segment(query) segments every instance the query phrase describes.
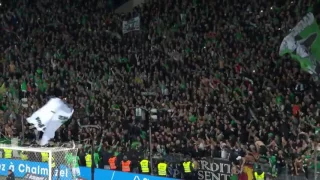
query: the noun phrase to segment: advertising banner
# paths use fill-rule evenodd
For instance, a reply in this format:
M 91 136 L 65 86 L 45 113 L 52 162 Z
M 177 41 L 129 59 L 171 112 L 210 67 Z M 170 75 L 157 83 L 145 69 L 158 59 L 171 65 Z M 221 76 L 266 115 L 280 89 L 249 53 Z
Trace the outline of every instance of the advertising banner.
M 199 160 L 199 167 L 200 165 L 198 172 L 198 180 L 228 180 L 230 179 L 231 171 L 231 162 L 227 160 L 223 159 L 208 159 L 204 160 Z M 172 166 L 173 168 L 173 176 L 171 177 L 178 178 L 182 178 L 183 174 L 183 173 L 179 172 L 182 170 L 181 165 L 177 163 Z
M 28 161 L 4 159 L 0 159 L 0 176 L 7 176 L 8 170 L 11 169 L 14 173 L 16 177 L 24 178 L 27 173 L 28 173 L 39 176 L 45 176 L 47 177 L 49 173 L 48 163 L 36 162 Z M 54 174 L 54 178 L 52 179 L 57 179 L 58 175 L 59 176 L 61 180 L 66 179 L 72 179 L 72 174 L 70 168 L 68 168 L 64 165 L 60 165 L 60 168 L 54 168 L 53 170 Z
M 40 176 L 35 174 L 27 173 L 26 174 L 23 179 L 24 180 L 47 180 L 48 178 L 49 177 Z
M 18 160 L 10 159 L 0 159 L 0 176 L 7 176 L 9 168 L 15 173 L 15 177 L 24 178 L 48 177 L 49 171 L 48 165 L 47 163 L 27 161 Z M 95 178 L 98 179 L 129 180 L 173 180 L 170 178 L 164 178 L 153 176 L 138 174 L 130 173 L 126 173 L 118 171 L 114 171 L 101 169 L 95 169 Z M 64 165 L 60 165 L 60 168 L 57 167 L 52 169 L 54 173 L 54 177 L 51 179 L 55 180 L 57 179 L 64 180 L 72 180 L 72 174 L 71 169 Z M 84 167 L 80 167 L 80 175 L 82 179 L 91 179 L 91 169 Z
M 212 159 L 211 161 L 209 160 L 200 160 L 199 163 L 200 166 L 198 172 L 198 180 L 226 180 L 230 179 L 231 171 L 231 162 L 227 160 L 221 159 Z

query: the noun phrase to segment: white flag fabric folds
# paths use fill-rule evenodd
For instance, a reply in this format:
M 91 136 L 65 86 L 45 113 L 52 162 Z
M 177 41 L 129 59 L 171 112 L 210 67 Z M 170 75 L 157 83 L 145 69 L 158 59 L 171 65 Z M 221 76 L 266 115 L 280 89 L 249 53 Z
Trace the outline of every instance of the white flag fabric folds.
M 55 132 L 61 125 L 71 118 L 72 115 L 74 111 L 74 109 L 70 107 L 62 100 L 58 98 L 52 98 L 41 108 L 32 114 L 31 117 L 27 118 L 28 123 L 33 124 L 36 129 L 43 132 L 43 135 L 41 140 L 40 145 L 44 145 L 48 143 L 51 138 L 54 138 Z
M 320 44 L 320 29 L 314 16 L 312 13 L 308 13 L 308 14 L 304 16 L 302 20 L 300 20 L 296 26 L 292 28 L 291 32 L 284 38 L 280 46 L 279 53 L 282 56 L 288 54 L 295 60 L 299 62 L 302 69 L 310 74 L 314 74 L 319 75 L 320 73 L 320 63 L 319 65 L 320 57 L 320 50 L 319 52 Z

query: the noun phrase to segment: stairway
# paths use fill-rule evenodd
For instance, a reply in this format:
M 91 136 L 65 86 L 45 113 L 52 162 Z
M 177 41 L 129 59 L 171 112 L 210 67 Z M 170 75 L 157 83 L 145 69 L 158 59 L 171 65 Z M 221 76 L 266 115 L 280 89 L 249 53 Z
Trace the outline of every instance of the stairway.
M 124 0 L 122 1 L 126 1 L 128 2 L 124 3 L 116 9 L 115 10 L 116 13 L 125 13 L 132 12 L 133 8 L 147 1 L 145 0 Z

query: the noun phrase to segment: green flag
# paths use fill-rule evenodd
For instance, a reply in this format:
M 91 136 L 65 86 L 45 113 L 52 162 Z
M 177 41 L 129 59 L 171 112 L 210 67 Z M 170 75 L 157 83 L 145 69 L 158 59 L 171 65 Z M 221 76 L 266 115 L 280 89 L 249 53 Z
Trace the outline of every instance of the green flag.
M 192 114 L 189 118 L 190 121 L 192 122 L 196 122 L 197 121 L 197 117 L 193 115 Z
M 47 89 L 48 84 L 44 81 L 41 82 L 41 84 L 40 82 L 38 87 L 41 92 L 45 92 Z
M 41 74 L 42 72 L 43 71 L 39 68 L 36 70 L 38 74 Z
M 131 148 L 135 149 L 136 147 L 141 146 L 141 143 L 137 141 L 135 141 L 131 143 Z
M 25 81 L 21 84 L 21 91 L 23 92 L 27 92 L 27 85 Z
M 169 70 L 169 68 L 168 64 L 164 63 L 166 64 L 163 64 L 163 67 L 166 69 L 164 70 Z
M 234 89 L 234 93 L 239 95 L 240 96 L 244 96 L 244 95 L 243 91 L 239 88 L 238 87 Z
M 112 104 L 112 109 L 120 109 L 120 106 L 118 104 L 114 104 L 113 106 Z
M 8 108 L 4 103 L 0 108 L 0 109 L 4 111 L 8 109 Z
M 122 58 L 120 58 L 119 61 L 121 63 L 127 63 L 128 62 L 128 58 L 124 57 Z
M 87 16 L 83 16 L 81 20 L 81 24 L 84 25 L 87 23 L 88 16 L 87 18 Z
M 94 161 L 96 165 L 99 163 L 100 157 L 98 153 L 94 153 Z
M 308 72 L 311 74 L 319 74 L 320 72 L 319 60 L 320 60 L 320 30 L 315 18 L 312 13 L 308 13 L 302 20 L 298 22 L 298 23 L 291 31 L 283 40 L 280 47 L 279 54 L 282 56 L 288 53 L 293 59 L 299 61 L 300 65 L 303 70 Z
M 131 68 L 133 68 L 128 64 L 126 64 L 126 70 L 127 72 L 131 72 Z
M 183 82 L 180 84 L 180 89 L 184 89 L 182 90 L 186 89 L 186 84 L 187 83 Z
M 141 131 L 140 136 L 142 139 L 146 139 L 147 135 L 148 134 L 144 131 Z
M 63 60 L 65 56 L 62 54 L 58 52 L 54 54 L 54 57 L 61 60 L 62 58 Z
M 239 32 L 238 31 L 235 35 L 236 39 L 240 41 L 241 39 L 242 41 L 243 37 L 241 33 Z
M 282 102 L 282 96 L 277 96 L 276 98 L 276 102 L 277 104 L 281 104 Z

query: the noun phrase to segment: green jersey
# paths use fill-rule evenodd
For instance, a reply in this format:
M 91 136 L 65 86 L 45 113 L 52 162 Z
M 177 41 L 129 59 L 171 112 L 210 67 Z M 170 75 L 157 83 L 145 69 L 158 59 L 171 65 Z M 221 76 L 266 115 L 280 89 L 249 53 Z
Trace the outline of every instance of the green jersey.
M 269 161 L 273 167 L 274 164 L 275 166 L 277 161 L 276 159 L 276 156 L 273 156 L 269 157 Z
M 71 159 L 71 165 L 74 169 L 75 168 L 79 167 L 79 160 L 80 160 L 79 156 L 72 156 Z
M 100 158 L 98 153 L 94 153 L 94 160 L 95 164 L 98 164 L 100 159 Z
M 67 164 L 70 164 L 71 162 L 72 154 L 71 153 L 67 153 L 65 156 L 65 160 Z
M 309 160 L 310 158 L 311 160 L 311 156 L 310 155 L 306 155 L 304 160 L 303 161 L 303 166 L 308 166 Z
M 233 175 L 230 176 L 230 180 L 238 180 L 238 175 L 233 174 Z

